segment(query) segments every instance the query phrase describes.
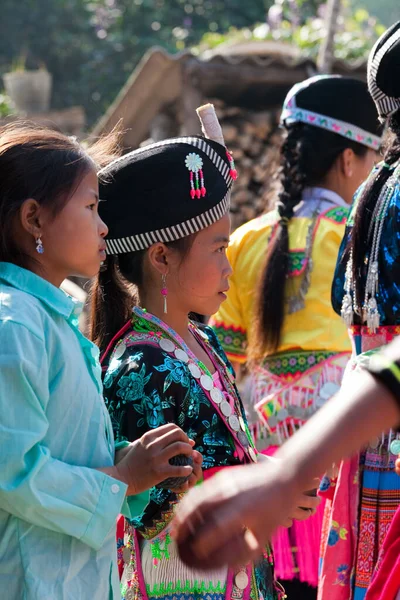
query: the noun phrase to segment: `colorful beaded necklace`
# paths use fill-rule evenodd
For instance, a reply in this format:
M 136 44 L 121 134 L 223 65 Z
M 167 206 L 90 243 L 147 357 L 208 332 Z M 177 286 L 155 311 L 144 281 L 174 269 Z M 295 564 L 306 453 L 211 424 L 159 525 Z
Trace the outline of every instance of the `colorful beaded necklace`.
M 257 455 L 248 426 L 243 416 L 242 409 L 234 383 L 234 377 L 228 370 L 223 360 L 212 348 L 207 336 L 191 322 L 189 322 L 189 330 L 198 342 L 205 350 L 210 357 L 222 381 L 225 393 L 216 386 L 209 370 L 193 353 L 181 337 L 170 327 L 160 319 L 141 308 L 134 306 L 132 324 L 135 331 L 143 332 L 153 336 L 155 340 L 163 351 L 186 364 L 189 371 L 196 380 L 228 428 L 235 441 L 251 461 L 257 462 Z M 114 356 L 123 353 L 125 348 L 121 346 L 123 340 L 115 347 Z M 228 400 L 233 399 L 233 407 Z

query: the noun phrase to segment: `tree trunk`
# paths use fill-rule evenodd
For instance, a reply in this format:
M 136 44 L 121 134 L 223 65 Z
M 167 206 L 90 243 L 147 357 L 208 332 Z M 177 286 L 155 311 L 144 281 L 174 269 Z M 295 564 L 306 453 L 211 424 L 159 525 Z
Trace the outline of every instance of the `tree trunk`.
M 338 20 L 340 13 L 342 1 L 340 0 L 328 0 L 326 10 L 325 27 L 326 35 L 321 45 L 317 63 L 319 72 L 328 74 L 332 72 L 332 70 L 334 59 L 334 39 L 338 24 Z

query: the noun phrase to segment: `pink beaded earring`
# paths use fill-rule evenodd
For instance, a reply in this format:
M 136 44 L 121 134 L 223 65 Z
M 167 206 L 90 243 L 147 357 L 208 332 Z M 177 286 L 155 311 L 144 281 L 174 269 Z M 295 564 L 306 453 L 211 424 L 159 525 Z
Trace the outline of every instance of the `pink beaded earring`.
M 163 274 L 162 277 L 162 285 L 161 294 L 163 298 L 163 310 L 164 314 L 167 314 L 167 301 L 168 289 L 166 283 L 166 274 Z

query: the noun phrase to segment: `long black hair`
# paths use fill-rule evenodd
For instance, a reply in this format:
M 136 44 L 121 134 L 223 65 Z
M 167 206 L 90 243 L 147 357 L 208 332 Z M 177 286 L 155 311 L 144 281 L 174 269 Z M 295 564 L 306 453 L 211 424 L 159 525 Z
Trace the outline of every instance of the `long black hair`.
M 400 159 L 400 108 L 387 119 L 387 130 L 385 142 L 383 146 L 383 161 L 376 170 L 375 174 L 370 177 L 359 197 L 354 218 L 354 223 L 349 240 L 342 259 L 346 261 L 352 254 L 353 264 L 353 275 L 355 299 L 355 305 L 361 308 L 362 304 L 365 282 L 363 276 L 365 265 L 364 261 L 371 243 L 370 234 L 370 226 L 375 207 L 383 187 L 392 173 L 392 168 Z
M 289 265 L 289 242 L 288 227 L 296 207 L 301 201 L 304 188 L 320 184 L 337 159 L 346 148 L 350 148 L 359 156 L 365 155 L 367 147 L 320 128 L 301 123 L 296 123 L 287 127 L 286 138 L 281 149 L 280 177 L 282 189 L 279 195 L 277 207 L 279 218 L 269 245 L 257 293 L 255 314 L 253 343 L 249 353 L 251 359 L 258 360 L 268 353 L 274 352 L 279 347 L 285 312 L 285 291 Z
M 266 252 L 266 256 L 256 296 L 252 341 L 248 353 L 251 361 L 258 361 L 266 355 L 276 351 L 279 347 L 285 312 L 285 294 L 289 263 L 289 242 L 288 227 L 296 207 L 302 199 L 304 187 L 320 185 L 339 156 L 348 148 L 353 150 L 356 155 L 363 156 L 368 150 L 366 146 L 334 132 L 306 123 L 285 120 L 284 124 L 286 131 L 286 137 L 281 149 L 280 179 L 282 188 L 278 200 L 277 207 L 279 218 Z M 369 94 L 365 83 L 352 78 L 332 76 L 310 78 L 294 87 L 289 93 L 284 109 L 295 107 L 295 112 L 309 111 L 321 115 L 326 121 L 330 119 L 351 124 L 374 135 L 378 134 L 379 126 L 376 108 Z

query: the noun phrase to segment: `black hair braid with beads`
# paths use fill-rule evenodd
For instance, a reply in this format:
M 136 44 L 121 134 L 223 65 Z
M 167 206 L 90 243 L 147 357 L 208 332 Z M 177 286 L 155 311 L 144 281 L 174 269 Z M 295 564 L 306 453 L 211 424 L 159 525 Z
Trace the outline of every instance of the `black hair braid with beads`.
M 281 183 L 283 188 L 279 195 L 279 200 L 277 205 L 277 209 L 281 220 L 281 225 L 286 225 L 293 215 L 296 206 L 301 200 L 303 190 L 305 186 L 305 174 L 301 164 L 302 155 L 299 147 L 302 133 L 302 127 L 298 127 L 292 130 L 291 135 L 288 135 L 282 147 L 281 154 L 282 157 L 280 171 L 280 175 Z
M 256 338 L 259 344 L 253 349 L 258 358 L 265 348 L 273 350 L 279 346 L 280 334 L 283 325 L 284 311 L 285 282 L 289 266 L 289 241 L 288 224 L 294 213 L 295 208 L 301 200 L 305 184 L 305 175 L 302 163 L 302 157 L 301 144 L 304 126 L 298 124 L 291 128 L 281 149 L 281 157 L 280 178 L 282 187 L 277 206 L 278 213 L 280 218 L 275 231 L 266 257 L 257 297 L 257 309 L 255 322 Z
M 357 156 L 364 156 L 368 148 L 324 129 L 301 123 L 296 123 L 287 127 L 287 136 L 281 148 L 281 160 L 280 177 L 282 188 L 277 205 L 278 213 L 280 218 L 274 230 L 268 247 L 265 261 L 256 295 L 256 302 L 253 323 L 253 334 L 248 352 L 250 362 L 257 362 L 265 356 L 274 352 L 279 348 L 285 313 L 285 298 L 286 284 L 289 268 L 289 236 L 288 227 L 296 207 L 302 199 L 303 190 L 307 186 L 323 185 L 324 179 L 336 160 L 346 148 L 352 149 Z
M 362 306 L 365 281 L 363 277 L 365 266 L 365 258 L 371 245 L 370 232 L 370 225 L 378 199 L 383 188 L 393 171 L 393 165 L 400 160 L 400 108 L 387 119 L 387 131 L 385 141 L 383 145 L 383 161 L 374 176 L 370 178 L 360 195 L 354 217 L 354 223 L 348 244 L 341 260 L 347 262 L 351 252 L 353 260 L 353 279 L 355 283 L 355 303 L 358 307 Z

